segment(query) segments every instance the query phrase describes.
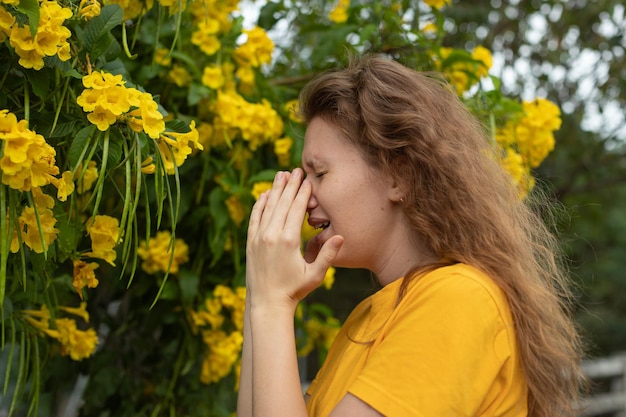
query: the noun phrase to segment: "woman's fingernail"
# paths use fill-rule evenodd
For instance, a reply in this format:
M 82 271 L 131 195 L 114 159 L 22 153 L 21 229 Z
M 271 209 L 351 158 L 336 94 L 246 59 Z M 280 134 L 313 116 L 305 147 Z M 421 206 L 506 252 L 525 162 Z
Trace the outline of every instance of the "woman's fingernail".
M 275 176 L 275 180 L 276 182 L 281 180 L 283 176 L 283 172 L 282 171 L 278 171 L 280 172 L 277 172 Z

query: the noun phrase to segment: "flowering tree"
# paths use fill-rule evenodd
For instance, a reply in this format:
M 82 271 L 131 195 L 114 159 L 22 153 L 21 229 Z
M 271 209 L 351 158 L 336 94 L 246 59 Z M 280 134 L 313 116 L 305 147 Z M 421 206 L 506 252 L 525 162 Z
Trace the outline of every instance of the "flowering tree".
M 490 76 L 491 54 L 486 48 L 444 45 L 447 1 L 428 0 L 414 6 L 410 1 L 312 2 L 277 0 L 261 5 L 257 22 L 244 21 L 237 0 L 172 1 L 86 0 L 0 0 L 0 146 L 0 214 L 0 299 L 3 394 L 0 409 L 32 415 L 73 407 L 73 398 L 80 398 L 84 415 L 158 415 L 162 413 L 205 416 L 230 416 L 234 410 L 242 339 L 246 220 L 254 200 L 269 187 L 275 171 L 298 166 L 304 128 L 294 112 L 299 89 L 314 75 L 345 60 L 345 52 L 380 51 L 417 69 L 442 71 L 453 88 L 492 131 L 494 154 L 511 173 L 522 198 L 533 188 L 531 172 L 555 145 L 552 132 L 560 126 L 559 108 L 542 99 L 522 104 L 501 95 L 497 78 Z M 300 354 L 327 347 L 340 325 L 326 307 L 302 303 L 297 314 Z M 323 284 L 329 289 L 335 276 L 331 267 Z M 304 223 L 303 237 L 306 241 L 315 232 Z

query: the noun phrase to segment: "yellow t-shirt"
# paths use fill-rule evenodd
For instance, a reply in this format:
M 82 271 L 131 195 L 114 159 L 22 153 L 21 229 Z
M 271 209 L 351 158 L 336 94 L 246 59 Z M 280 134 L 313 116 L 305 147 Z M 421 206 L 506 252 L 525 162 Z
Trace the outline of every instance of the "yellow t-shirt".
M 480 416 L 485 417 L 523 417 L 527 415 L 527 387 L 521 366 L 512 316 L 504 294 L 489 276 L 463 263 L 437 269 L 415 278 L 410 284 L 402 300 L 396 306 L 401 280 L 396 280 L 359 304 L 351 314 L 337 336 L 321 369 L 309 389 L 308 411 L 309 417 L 327 417 L 348 391 L 387 417 L 407 417 L 411 416 L 438 417 Z

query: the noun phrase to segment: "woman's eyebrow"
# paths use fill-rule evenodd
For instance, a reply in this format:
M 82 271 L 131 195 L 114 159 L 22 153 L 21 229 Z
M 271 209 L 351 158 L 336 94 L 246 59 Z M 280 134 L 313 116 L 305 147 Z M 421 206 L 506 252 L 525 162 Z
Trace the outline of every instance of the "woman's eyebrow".
M 314 169 L 320 165 L 319 161 L 318 161 L 314 159 L 306 158 L 308 159 L 303 159 L 302 162 L 304 168 L 309 168 Z

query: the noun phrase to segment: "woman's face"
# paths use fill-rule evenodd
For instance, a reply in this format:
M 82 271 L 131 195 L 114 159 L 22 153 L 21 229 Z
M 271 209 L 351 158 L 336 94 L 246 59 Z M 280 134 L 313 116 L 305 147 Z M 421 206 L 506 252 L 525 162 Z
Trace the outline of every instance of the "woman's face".
M 334 263 L 336 266 L 366 268 L 378 273 L 386 262 L 392 261 L 396 245 L 410 245 L 406 240 L 407 235 L 405 218 L 399 203 L 402 194 L 390 178 L 368 165 L 357 148 L 346 140 L 339 129 L 320 118 L 316 118 L 311 121 L 306 132 L 302 157 L 303 167 L 312 186 L 312 193 L 308 204 L 309 222 L 312 226 L 323 229 L 316 238 L 320 245 L 334 235 L 344 236 L 344 243 Z

